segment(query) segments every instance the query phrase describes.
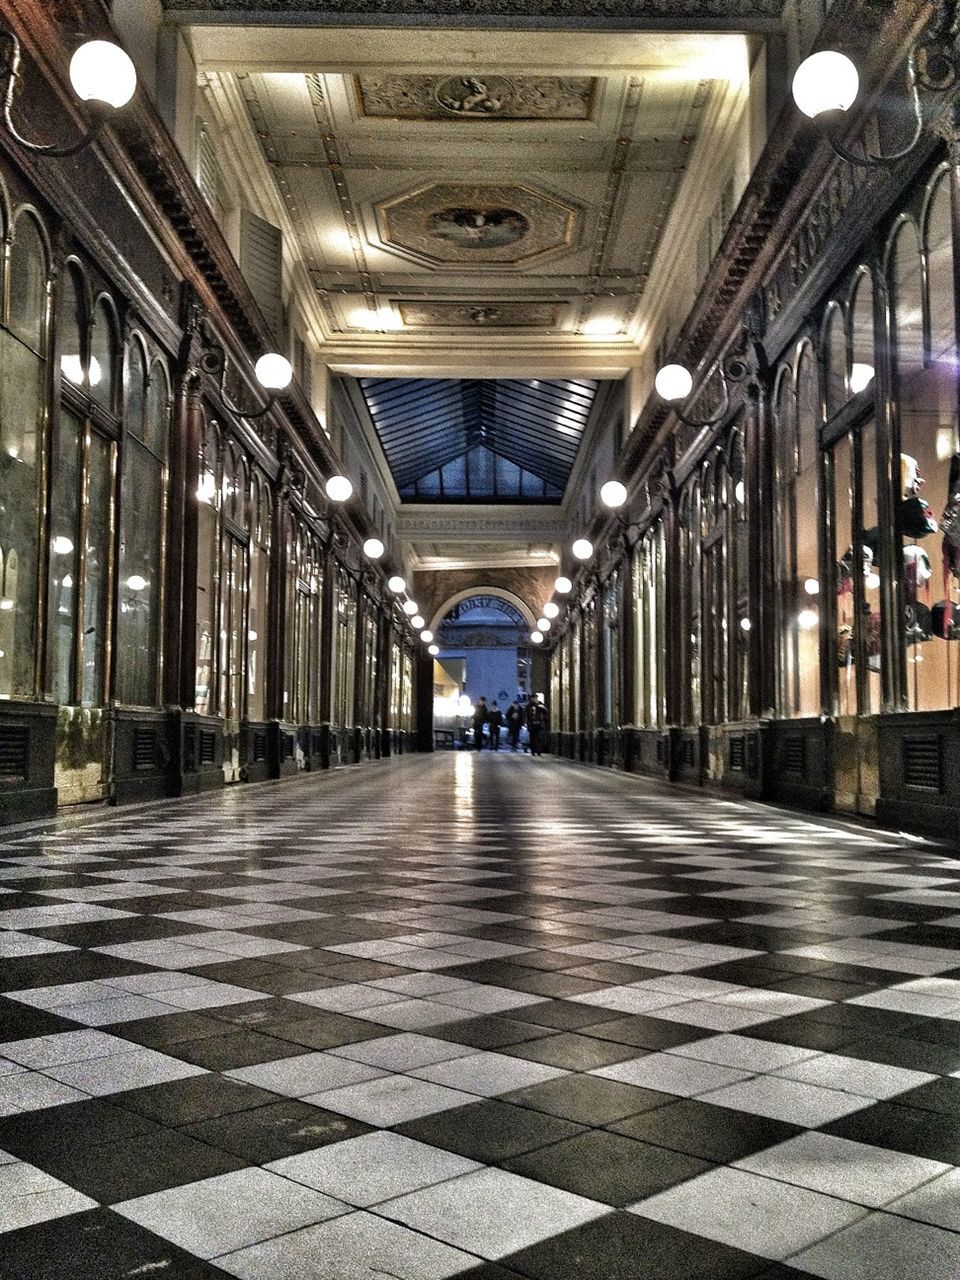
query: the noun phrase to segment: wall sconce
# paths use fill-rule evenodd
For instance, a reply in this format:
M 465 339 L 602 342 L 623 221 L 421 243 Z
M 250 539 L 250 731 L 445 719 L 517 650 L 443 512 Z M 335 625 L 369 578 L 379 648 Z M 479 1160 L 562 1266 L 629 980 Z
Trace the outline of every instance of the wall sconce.
M 620 481 L 612 480 L 602 485 L 600 492 L 601 502 L 607 507 L 614 510 L 624 506 L 628 497 L 628 490 Z
M 347 477 L 340 475 L 335 475 L 328 478 L 325 484 L 325 492 L 328 499 L 335 503 L 343 503 L 350 499 L 353 493 L 353 485 Z
M 218 398 L 223 407 L 236 416 L 247 420 L 261 418 L 272 408 L 280 393 L 288 387 L 293 378 L 293 370 L 289 361 L 283 356 L 274 352 L 265 353 L 256 361 L 254 372 L 260 387 L 267 393 L 265 403 L 261 406 L 249 409 L 232 403 L 226 392 L 227 361 L 225 349 L 205 322 L 202 331 L 206 349 L 200 359 L 200 367 L 203 372 L 218 379 Z
M 681 406 L 693 393 L 693 375 L 684 365 L 669 364 L 660 368 L 655 379 L 655 389 L 660 398 L 670 404 L 677 417 L 685 424 L 698 429 L 717 425 L 730 410 L 729 385 L 742 383 L 749 375 L 749 367 L 744 360 L 736 357 L 728 360 L 719 370 L 723 387 L 723 395 L 721 403 L 712 415 L 704 419 L 694 419 L 685 414 Z
M 823 50 L 811 55 L 801 63 L 795 74 L 792 87 L 793 98 L 799 110 L 813 120 L 837 154 L 849 163 L 863 167 L 890 167 L 911 153 L 921 141 L 925 121 L 919 89 L 941 93 L 954 88 L 960 73 L 955 43 L 959 28 L 954 5 L 941 2 L 929 29 L 914 45 L 907 56 L 906 71 L 907 106 L 914 130 L 908 141 L 896 151 L 885 154 L 859 153 L 849 150 L 840 140 L 846 115 L 857 99 L 860 87 L 858 70 L 849 56 L 834 50 Z
M 383 556 L 385 549 L 383 542 L 378 538 L 372 537 L 365 540 L 363 544 L 363 551 L 365 556 L 371 560 L 378 560 Z
M 579 538 L 572 543 L 571 548 L 571 552 L 575 558 L 581 561 L 586 561 L 590 559 L 593 554 L 594 548 L 592 543 L 589 539 L 583 538 Z
M 112 42 L 101 40 L 91 40 L 81 44 L 72 57 L 69 70 L 71 85 L 78 99 L 87 104 L 87 112 L 91 122 L 79 139 L 69 144 L 44 144 L 27 139 L 20 132 L 13 120 L 14 101 L 21 75 L 22 52 L 20 42 L 12 32 L 0 33 L 0 78 L 4 81 L 2 121 L 8 136 L 20 147 L 34 154 L 51 157 L 67 157 L 78 153 L 91 143 L 116 110 L 125 106 L 132 98 L 137 86 L 137 76 L 133 62 L 124 50 Z

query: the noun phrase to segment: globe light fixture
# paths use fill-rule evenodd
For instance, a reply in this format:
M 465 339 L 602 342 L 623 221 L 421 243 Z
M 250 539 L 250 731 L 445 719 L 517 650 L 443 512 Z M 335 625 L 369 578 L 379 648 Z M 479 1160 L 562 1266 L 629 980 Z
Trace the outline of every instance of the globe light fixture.
M 353 493 L 353 485 L 347 477 L 340 475 L 334 475 L 327 480 L 325 486 L 325 492 L 330 501 L 339 503 L 348 501 Z
M 417 630 L 422 630 L 426 624 L 425 620 L 420 614 L 411 615 L 411 626 Z
M 555 580 L 554 589 L 557 594 L 565 595 L 570 593 L 572 589 L 572 582 L 567 576 L 560 576 Z
M 126 585 L 129 590 L 136 592 L 144 590 L 148 584 L 146 578 L 138 574 L 133 574 L 128 577 L 126 581 Z
M 560 614 L 560 607 L 555 602 L 551 601 L 545 604 L 543 608 L 543 616 L 550 619 L 554 619 Z
M 388 581 L 388 589 L 394 594 L 402 594 L 406 589 L 406 581 L 401 575 L 392 575 Z
M 258 381 L 263 388 L 272 391 L 278 391 L 286 389 L 291 383 L 293 376 L 293 369 L 291 363 L 283 356 L 274 352 L 263 354 L 256 362 L 254 371 Z
M 819 618 L 817 611 L 813 609 L 802 609 L 797 616 L 797 621 L 800 628 L 804 630 L 813 630 L 818 626 Z
M 625 486 L 619 481 L 613 480 L 605 483 L 600 490 L 600 497 L 603 504 L 609 508 L 614 509 L 622 507 L 627 502 L 628 492 Z
M 440 651 L 439 647 L 435 644 L 430 644 L 427 651 L 431 656 L 436 657 Z
M 872 365 L 862 362 L 853 362 L 851 369 L 850 383 L 852 394 L 858 394 L 867 389 L 875 377 L 875 370 Z
M 879 574 L 875 572 L 871 572 L 866 575 L 865 582 L 865 588 L 872 591 L 878 589 L 881 583 L 881 579 Z
M 378 538 L 372 537 L 365 540 L 363 544 L 363 553 L 368 559 L 377 560 L 383 556 L 385 549 L 383 542 Z
M 106 106 L 115 110 L 124 107 L 132 98 L 137 86 L 137 74 L 132 60 L 124 50 L 114 43 L 102 40 L 90 40 L 81 45 L 72 56 L 69 69 L 70 82 L 79 100 Z
M 820 587 L 819 581 L 815 578 L 810 577 L 805 580 L 804 585 L 804 590 L 807 595 L 814 596 L 819 595 Z
M 418 606 L 416 602 L 412 600 L 406 600 L 403 605 L 403 611 L 407 616 L 412 618 L 418 614 Z
M 538 630 L 531 633 L 530 638 L 531 642 L 535 644 L 542 644 L 544 639 L 543 633 Z
M 137 87 L 137 77 L 134 65 L 128 54 L 113 42 L 101 40 L 86 41 L 74 52 L 69 69 L 71 86 L 78 99 L 89 104 L 90 123 L 79 137 L 66 144 L 36 142 L 25 137 L 14 122 L 13 109 L 21 74 L 22 52 L 20 42 L 11 31 L 2 33 L 8 49 L 0 60 L 0 85 L 2 92 L 0 119 L 3 128 L 11 141 L 32 154 L 51 157 L 63 157 L 75 155 L 89 145 L 112 113 L 128 104 Z
M 661 398 L 670 403 L 678 403 L 687 399 L 693 390 L 693 379 L 690 371 L 680 364 L 669 364 L 662 367 L 658 372 L 655 379 L 655 387 L 658 394 Z
M 426 629 L 421 632 L 421 640 L 425 643 L 431 643 L 434 639 L 434 634 L 430 629 Z
M 552 623 L 547 617 L 542 617 L 538 620 L 536 625 L 539 631 L 544 633 L 550 630 Z
M 834 111 L 847 112 L 856 100 L 859 90 L 859 75 L 856 67 L 849 57 L 836 51 L 824 50 L 811 55 L 800 64 L 793 78 L 792 92 L 795 103 L 803 114 L 813 119 L 825 113 Z
M 575 558 L 581 561 L 589 560 L 593 554 L 594 549 L 592 544 L 587 538 L 581 538 L 574 541 L 571 547 L 571 551 Z
M 752 630 L 752 622 L 750 618 L 745 617 L 740 619 L 740 627 L 746 634 Z

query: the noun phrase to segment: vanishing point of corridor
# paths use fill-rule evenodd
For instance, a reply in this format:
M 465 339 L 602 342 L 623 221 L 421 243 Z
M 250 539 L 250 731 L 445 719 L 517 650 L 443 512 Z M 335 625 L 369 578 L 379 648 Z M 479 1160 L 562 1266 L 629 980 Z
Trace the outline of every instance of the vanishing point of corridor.
M 412 759 L 107 818 L 103 813 L 10 833 L 0 855 L 0 1274 L 19 1280 L 242 1277 L 248 1280 L 438 1280 L 453 1275 L 481 1280 L 760 1280 L 950 1280 L 960 1274 L 960 863 L 927 843 L 717 798 L 687 796 L 631 778 L 528 757 L 458 754 Z

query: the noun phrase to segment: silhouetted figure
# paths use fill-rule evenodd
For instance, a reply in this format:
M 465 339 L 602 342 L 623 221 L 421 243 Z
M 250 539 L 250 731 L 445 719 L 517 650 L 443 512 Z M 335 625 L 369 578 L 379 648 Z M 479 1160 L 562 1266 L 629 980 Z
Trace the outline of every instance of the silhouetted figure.
M 478 751 L 483 749 L 483 727 L 488 722 L 489 714 L 485 698 L 480 696 L 474 708 L 473 721 L 474 743 L 475 747 Z
M 518 751 L 521 729 L 524 722 L 524 715 L 523 710 L 515 700 L 510 705 L 506 713 L 506 722 L 509 745 L 514 752 Z
M 499 751 L 499 744 L 501 729 L 503 722 L 503 716 L 495 700 L 491 705 L 488 715 L 488 721 L 490 732 L 490 746 L 495 751 Z
M 530 738 L 530 751 L 533 756 L 542 756 L 543 748 L 547 727 L 547 712 L 543 703 L 536 699 L 528 706 L 527 717 L 527 722 Z

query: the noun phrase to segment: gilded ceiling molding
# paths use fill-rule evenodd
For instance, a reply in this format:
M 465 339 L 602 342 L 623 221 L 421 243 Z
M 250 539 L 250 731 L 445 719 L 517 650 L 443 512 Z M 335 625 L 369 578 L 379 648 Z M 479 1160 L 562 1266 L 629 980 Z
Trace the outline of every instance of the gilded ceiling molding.
M 335 21 L 388 21 L 392 19 L 426 21 L 456 17 L 475 22 L 492 21 L 514 25 L 549 22 L 566 24 L 612 22 L 637 28 L 654 23 L 664 27 L 701 29 L 720 25 L 739 30 L 756 26 L 779 27 L 783 0 L 164 0 L 164 9 L 171 14 L 182 14 L 198 19 L 204 14 L 233 15 L 251 20 L 301 22 L 312 17 Z

